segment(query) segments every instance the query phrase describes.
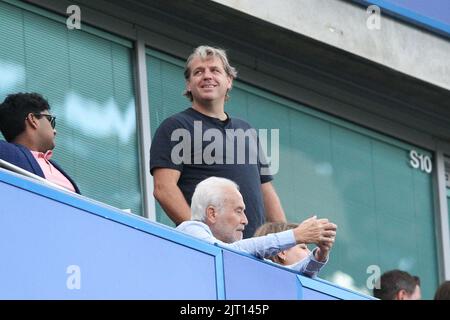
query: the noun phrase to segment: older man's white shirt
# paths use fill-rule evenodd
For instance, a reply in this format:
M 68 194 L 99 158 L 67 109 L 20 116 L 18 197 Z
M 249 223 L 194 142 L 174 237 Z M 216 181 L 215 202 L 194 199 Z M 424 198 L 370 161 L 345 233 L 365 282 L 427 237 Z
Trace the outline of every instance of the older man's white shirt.
M 175 229 L 212 244 L 218 244 L 223 247 L 247 253 L 255 256 L 259 258 L 265 258 L 275 255 L 281 251 L 288 249 L 296 245 L 296 243 L 293 230 L 289 230 L 264 236 L 245 239 L 237 241 L 233 243 L 225 243 L 214 237 L 208 225 L 199 221 L 185 221 Z M 296 263 L 285 267 L 296 271 L 303 275 L 311 277 L 316 277 L 321 268 L 329 261 L 321 262 L 317 261 L 314 254 L 317 249 L 316 247 L 308 256 Z M 267 261 L 272 262 L 271 260 L 264 259 Z

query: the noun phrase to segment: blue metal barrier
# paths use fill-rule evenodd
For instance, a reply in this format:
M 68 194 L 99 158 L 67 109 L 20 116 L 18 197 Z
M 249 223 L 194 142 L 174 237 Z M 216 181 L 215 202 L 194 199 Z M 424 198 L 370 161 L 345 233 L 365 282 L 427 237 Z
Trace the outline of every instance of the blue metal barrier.
M 239 299 L 366 299 L 370 298 L 323 281 L 306 278 L 284 269 L 249 256 L 212 245 L 183 234 L 171 228 L 72 193 L 58 190 L 28 178 L 0 169 L 0 299 Z

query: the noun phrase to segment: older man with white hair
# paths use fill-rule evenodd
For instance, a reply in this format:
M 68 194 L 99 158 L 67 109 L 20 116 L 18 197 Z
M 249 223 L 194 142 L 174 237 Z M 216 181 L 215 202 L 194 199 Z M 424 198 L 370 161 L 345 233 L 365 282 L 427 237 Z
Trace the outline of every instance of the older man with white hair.
M 243 239 L 243 231 L 248 222 L 245 212 L 245 205 L 237 184 L 227 178 L 211 177 L 202 181 L 196 187 L 191 201 L 192 219 L 181 223 L 176 229 L 213 244 L 218 244 L 224 247 L 244 252 L 262 258 L 272 256 L 283 250 L 290 248 L 300 243 L 310 243 L 321 244 L 334 242 L 337 226 L 326 219 L 318 219 L 314 216 L 302 222 L 294 229 L 259 237 Z M 311 255 L 297 263 L 288 267 L 308 276 L 315 276 L 327 261 L 329 257 L 322 257 L 322 259 L 315 259 L 319 256 L 315 249 Z

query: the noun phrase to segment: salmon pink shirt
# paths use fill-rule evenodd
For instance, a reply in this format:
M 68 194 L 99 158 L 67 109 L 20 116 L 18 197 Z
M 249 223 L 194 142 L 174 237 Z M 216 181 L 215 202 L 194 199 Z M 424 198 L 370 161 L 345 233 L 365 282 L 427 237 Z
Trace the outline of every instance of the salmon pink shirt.
M 32 154 L 40 166 L 43 172 L 46 179 L 75 193 L 75 189 L 71 182 L 56 168 L 49 161 L 52 156 L 52 151 L 50 150 L 45 153 L 30 150 Z

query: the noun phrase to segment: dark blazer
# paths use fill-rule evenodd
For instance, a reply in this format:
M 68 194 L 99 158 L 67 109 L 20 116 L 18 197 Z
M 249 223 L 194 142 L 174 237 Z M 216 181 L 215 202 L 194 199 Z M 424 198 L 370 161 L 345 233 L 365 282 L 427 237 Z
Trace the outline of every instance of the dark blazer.
M 40 166 L 32 154 L 29 149 L 19 144 L 11 143 L 4 141 L 0 141 L 0 158 L 10 163 L 39 176 L 45 178 L 44 174 Z M 80 190 L 74 181 L 63 171 L 61 167 L 57 165 L 54 161 L 50 160 L 51 163 L 71 182 L 75 189 L 76 193 L 80 194 Z

